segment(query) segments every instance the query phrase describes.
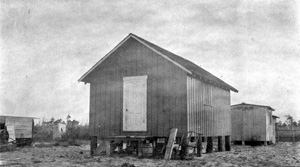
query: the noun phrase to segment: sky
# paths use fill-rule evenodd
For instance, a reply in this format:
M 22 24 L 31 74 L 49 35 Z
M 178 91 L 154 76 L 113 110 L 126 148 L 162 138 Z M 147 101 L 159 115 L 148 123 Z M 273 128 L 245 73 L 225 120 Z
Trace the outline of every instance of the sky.
M 1 0 L 0 29 L 0 115 L 28 116 L 48 120 L 53 117 L 65 119 L 68 114 L 73 118 L 84 124 L 88 122 L 89 104 L 89 84 L 79 83 L 78 79 L 131 32 L 172 52 L 195 63 L 239 90 L 239 93 L 231 92 L 231 104 L 246 103 L 270 106 L 275 109 L 273 114 L 279 116 L 284 121 L 287 114 L 300 121 L 300 3 L 295 0 L 262 0 L 258 1 L 234 0 L 223 1 L 199 0 L 171 0 L 161 1 L 129 0 L 123 1 L 111 0 L 107 1 L 85 0 L 41 0 L 15 1 Z

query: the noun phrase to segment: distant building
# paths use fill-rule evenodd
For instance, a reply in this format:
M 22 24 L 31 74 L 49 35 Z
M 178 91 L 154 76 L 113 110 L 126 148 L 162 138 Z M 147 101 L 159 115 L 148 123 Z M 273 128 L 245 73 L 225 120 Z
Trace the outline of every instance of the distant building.
M 58 124 L 54 124 L 53 127 L 53 139 L 61 138 L 62 136 L 66 131 L 66 124 L 62 123 L 56 123 Z
M 276 128 L 275 124 L 277 116 L 272 115 L 272 112 L 275 110 L 269 106 L 258 105 L 252 104 L 241 103 L 241 104 L 232 105 L 231 108 L 232 139 L 232 141 L 246 143 L 250 141 L 260 141 L 266 143 L 264 144 L 271 143 L 276 143 Z
M 32 117 L 28 117 L 10 116 L 0 116 L 0 122 L 1 126 L 0 127 L 2 128 L 6 127 L 9 134 L 9 141 L 14 140 L 21 144 L 31 144 L 32 142 L 33 135 L 34 119 L 36 118 Z

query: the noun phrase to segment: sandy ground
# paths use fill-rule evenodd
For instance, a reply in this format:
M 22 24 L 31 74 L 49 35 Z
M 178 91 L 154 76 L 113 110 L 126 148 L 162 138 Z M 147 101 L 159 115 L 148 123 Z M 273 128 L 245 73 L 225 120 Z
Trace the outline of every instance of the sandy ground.
M 121 166 L 125 163 L 131 164 L 137 167 L 147 167 L 168 166 L 172 167 L 177 166 L 228 166 L 300 166 L 300 142 L 294 144 L 290 143 L 280 143 L 276 145 L 268 146 L 259 146 L 255 147 L 247 146 L 232 146 L 232 151 L 228 152 L 216 152 L 209 154 L 205 154 L 201 157 L 196 157 L 192 160 L 169 160 L 169 161 L 158 159 L 138 158 L 134 156 L 117 155 L 113 155 L 110 157 L 104 156 L 98 156 L 91 158 L 89 155 L 89 145 L 62 147 L 63 146 L 51 147 L 45 147 L 41 148 L 35 147 L 29 147 L 19 148 L 14 151 L 4 152 L 0 153 L 0 166 L 75 166 Z

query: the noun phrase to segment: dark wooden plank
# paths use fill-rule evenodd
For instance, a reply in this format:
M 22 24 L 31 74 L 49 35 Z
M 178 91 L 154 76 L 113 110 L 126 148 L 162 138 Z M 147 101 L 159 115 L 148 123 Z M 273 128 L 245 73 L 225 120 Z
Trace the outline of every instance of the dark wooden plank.
M 182 129 L 182 133 L 186 133 L 187 131 L 187 82 L 186 75 L 182 70 L 181 73 L 182 79 L 180 79 L 180 86 L 181 100 L 180 105 L 181 103 L 180 109 L 181 107 L 181 121 Z
M 119 112 L 120 119 L 119 117 L 120 121 L 120 135 L 124 135 L 123 130 L 123 102 L 124 104 L 123 94 L 124 92 L 123 91 L 124 87 L 123 89 L 124 84 L 123 81 L 123 77 L 127 76 L 126 75 L 126 66 L 125 62 L 123 58 L 125 56 L 122 51 L 121 53 L 120 51 L 120 56 L 119 60 L 120 66 L 120 77 L 118 78 L 120 83 L 120 88 L 119 92 L 120 96 L 120 114 Z
M 95 124 L 94 126 L 94 105 L 95 107 L 94 101 L 95 103 L 94 98 L 94 85 L 92 82 L 90 85 L 90 105 L 89 109 L 90 107 L 89 116 L 89 131 L 90 136 L 94 136 L 95 135 L 94 128 Z
M 104 82 L 105 83 L 104 92 L 105 104 L 104 102 L 105 110 L 104 108 L 105 118 L 105 124 L 104 126 L 105 130 L 104 132 L 105 136 L 109 136 L 109 130 L 110 122 L 110 120 L 111 122 L 109 113 L 110 107 L 110 103 L 109 103 L 110 101 L 109 96 L 109 92 L 108 87 L 109 89 L 109 84 L 106 79 Z
M 152 100 L 152 96 L 153 86 L 152 88 L 153 77 L 152 73 L 154 72 L 152 67 L 147 64 L 153 64 L 153 59 L 151 53 L 147 52 L 146 56 L 143 56 L 143 73 L 146 73 L 148 77 L 147 82 L 147 133 L 148 131 L 147 135 L 152 136 L 153 134 L 152 124 L 154 123 L 153 119 L 153 115 L 152 106 L 153 105 Z
M 158 71 L 157 64 L 158 58 L 156 54 L 152 52 L 151 61 L 153 63 L 152 70 L 152 81 L 150 84 L 152 89 L 151 94 L 151 101 L 152 121 L 152 133 L 154 136 L 158 136 L 159 134 L 159 129 L 158 125 L 159 119 L 159 105 L 158 107 L 159 100 L 159 96 L 158 83 L 159 79 L 158 78 Z
M 117 135 L 116 130 L 117 132 L 117 126 L 116 111 L 117 113 L 116 108 L 116 93 L 115 88 L 116 90 L 115 86 L 116 88 L 115 73 L 117 71 L 113 70 L 115 71 L 111 71 L 111 74 L 110 81 L 109 81 L 111 86 L 110 91 L 110 114 L 112 123 L 110 129 L 110 135 Z
M 169 62 L 166 60 L 164 60 L 163 63 L 164 68 L 162 72 L 163 74 L 163 107 L 163 114 L 164 118 L 163 125 L 164 127 L 163 132 L 164 136 L 167 136 L 169 134 L 170 128 L 169 124 L 170 116 L 170 112 L 169 95 L 169 85 L 170 75 L 168 70 L 169 66 Z
M 176 127 L 178 128 L 178 132 L 181 133 L 185 132 L 184 131 L 184 127 L 187 126 L 183 124 L 182 115 L 185 111 L 182 111 L 182 106 L 181 108 L 182 102 L 182 94 L 184 91 L 182 86 L 183 85 L 179 84 L 183 82 L 182 79 L 185 79 L 181 77 L 181 71 L 179 71 L 178 68 L 175 72 L 178 74 L 174 76 L 176 80 L 175 88 L 176 92 L 175 106 L 176 120 Z
M 99 134 L 100 132 L 99 136 L 102 138 L 106 137 L 105 136 L 105 129 L 106 125 L 107 121 L 106 123 L 105 112 L 105 85 L 104 78 L 100 76 L 99 85 L 100 94 L 97 96 L 101 97 L 99 99 L 99 101 L 97 101 L 97 105 L 99 106 L 99 110 L 98 113 L 100 117 L 100 125 L 99 130 L 100 128 Z
M 117 71 L 116 69 L 116 74 L 114 78 L 115 82 L 115 94 L 116 94 L 115 98 L 116 104 L 115 102 L 116 108 L 116 117 L 115 115 L 116 123 L 116 132 L 114 132 L 118 135 L 122 134 L 121 133 L 121 128 L 122 128 L 121 124 L 121 120 L 122 116 L 121 117 L 122 112 L 122 108 L 121 103 L 122 105 L 121 98 L 122 94 L 121 92 L 121 88 L 122 84 L 120 78 L 122 78 L 120 74 L 121 70 L 120 72 L 120 68 L 119 65 Z
M 99 82 L 98 80 L 95 84 L 95 91 L 94 89 L 95 95 L 95 113 L 94 117 L 95 121 L 95 132 L 98 137 L 100 134 L 100 127 L 99 129 L 100 121 L 100 116 L 99 109 L 99 105 L 97 105 L 97 102 L 101 101 L 100 100 L 99 94 L 100 92 L 100 87 Z
M 165 91 L 164 88 L 164 64 L 162 63 L 163 59 L 160 57 L 158 57 L 157 62 L 157 76 L 158 78 L 156 86 L 157 87 L 158 103 L 157 102 L 158 110 L 158 134 L 159 136 L 163 136 L 164 134 L 164 102 L 165 104 L 164 99 L 165 101 L 164 96 Z
M 99 123 L 98 128 L 98 132 L 97 132 L 99 137 L 102 138 L 104 137 L 105 127 L 106 122 L 105 121 L 105 110 L 103 106 L 105 98 L 103 95 L 103 90 L 105 89 L 105 85 L 103 83 L 103 79 L 104 81 L 103 75 L 100 75 L 97 81 L 97 98 L 95 102 L 97 106 L 97 112 Z
M 96 121 L 97 103 L 96 94 L 97 84 L 98 83 L 94 82 L 93 91 L 93 119 L 92 117 L 93 121 L 93 129 L 95 137 L 97 135 L 98 135 L 97 131 L 96 130 L 97 126 Z
M 170 110 L 170 128 L 179 128 L 176 125 L 176 98 L 177 94 L 176 89 L 176 78 L 172 75 L 175 70 L 176 72 L 176 68 L 173 67 L 175 66 L 170 66 L 169 71 L 170 78 L 169 83 L 169 96 L 170 102 L 169 100 Z
M 205 100 L 204 95 L 204 85 L 202 81 L 201 82 L 201 133 L 204 134 L 205 130 L 205 125 L 204 121 L 205 117 L 205 113 L 204 100 Z
M 169 61 L 168 66 L 168 81 L 167 85 L 168 89 L 167 90 L 168 94 L 167 98 L 168 96 L 168 111 L 169 109 L 168 114 L 169 122 L 168 129 L 175 128 L 177 127 L 174 127 L 173 122 L 174 117 L 173 110 L 172 97 L 174 96 L 172 92 L 175 91 L 171 89 L 172 87 L 172 83 L 174 74 L 173 76 L 172 74 L 174 73 L 170 70 L 172 69 L 172 65 Z

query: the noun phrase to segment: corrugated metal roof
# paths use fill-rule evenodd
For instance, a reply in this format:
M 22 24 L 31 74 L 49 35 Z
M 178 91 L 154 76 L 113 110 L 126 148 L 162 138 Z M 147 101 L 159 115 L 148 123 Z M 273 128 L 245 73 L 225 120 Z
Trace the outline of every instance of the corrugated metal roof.
M 4 115 L 0 115 L 0 119 L 3 119 L 8 117 L 21 118 L 27 118 L 36 119 L 40 119 L 35 117 L 31 117 L 17 116 L 10 116 Z
M 163 54 L 171 59 L 176 62 L 183 66 L 189 70 L 198 77 L 200 77 L 212 82 L 226 87 L 233 91 L 238 92 L 238 90 L 234 88 L 220 79 L 216 77 L 210 73 L 192 62 L 181 57 L 173 53 L 158 46 L 144 39 L 133 34 L 131 34 L 141 40 L 159 52 Z
M 192 73 L 193 76 L 208 83 L 213 84 L 222 88 L 228 89 L 234 91 L 234 92 L 238 92 L 238 90 L 223 81 L 210 73 L 192 62 L 181 57 L 175 54 L 156 45 L 136 35 L 131 33 L 117 46 L 112 50 L 114 50 L 124 43 L 127 40 L 131 37 L 137 40 L 151 49 L 159 53 L 164 57 L 168 59 L 176 65 L 183 69 L 187 69 L 187 71 Z M 78 80 L 82 82 L 84 78 L 90 73 L 113 52 L 110 52 L 98 62 L 87 72 Z
M 266 108 L 272 111 L 275 111 L 275 109 L 271 108 L 273 107 L 262 105 L 250 104 L 246 103 L 243 103 L 239 104 L 231 105 L 231 107 L 242 106 L 253 106 Z

